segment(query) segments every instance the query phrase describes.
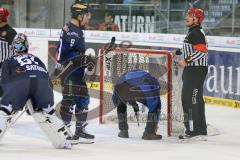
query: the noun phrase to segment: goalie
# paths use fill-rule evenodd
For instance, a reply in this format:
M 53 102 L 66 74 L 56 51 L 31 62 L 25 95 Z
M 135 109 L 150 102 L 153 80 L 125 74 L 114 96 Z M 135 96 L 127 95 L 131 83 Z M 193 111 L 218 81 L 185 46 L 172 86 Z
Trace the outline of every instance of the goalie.
M 157 79 L 150 75 L 149 73 L 142 70 L 133 70 L 135 71 L 130 71 L 122 75 L 118 80 L 115 85 L 112 99 L 114 104 L 117 108 L 118 119 L 120 132 L 119 132 L 118 136 L 122 138 L 129 138 L 128 130 L 127 115 L 127 103 L 131 105 L 134 108 L 135 114 L 138 120 L 139 111 L 138 107 L 137 102 L 144 104 L 149 109 L 147 121 L 144 133 L 143 134 L 142 139 L 147 140 L 158 140 L 163 139 L 161 135 L 156 134 L 157 131 L 159 118 L 161 109 L 160 92 L 160 85 Z
M 28 99 L 30 99 L 33 105 L 27 107 L 28 113 L 32 115 L 34 119 L 40 126 L 44 132 L 45 132 L 55 148 L 66 148 L 70 149 L 71 145 L 66 139 L 71 136 L 72 136 L 68 129 L 60 119 L 59 120 L 55 114 L 55 111 L 53 107 L 54 102 L 53 97 L 53 91 L 50 85 L 48 73 L 45 66 L 42 61 L 38 58 L 28 53 L 28 42 L 27 38 L 24 34 L 20 33 L 13 40 L 12 46 L 15 51 L 16 55 L 11 57 L 3 63 L 2 72 L 2 80 L 3 94 L 1 102 L 0 111 L 0 141 L 7 130 L 11 125 L 15 118 L 18 112 L 23 109 Z

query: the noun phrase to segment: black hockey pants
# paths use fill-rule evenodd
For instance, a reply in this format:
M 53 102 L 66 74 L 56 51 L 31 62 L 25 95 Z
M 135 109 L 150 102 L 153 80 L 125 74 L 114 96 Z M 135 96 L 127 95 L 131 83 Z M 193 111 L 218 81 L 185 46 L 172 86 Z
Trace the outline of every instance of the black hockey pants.
M 159 120 L 160 111 L 160 107 L 161 106 L 157 107 L 153 110 L 154 111 L 148 112 L 148 116 L 145 129 L 145 132 L 150 133 L 156 133 L 157 129 L 158 122 Z M 117 107 L 118 121 L 119 125 L 119 129 L 122 130 L 128 130 L 127 115 L 127 105 L 123 103 L 120 103 Z
M 189 66 L 184 69 L 182 77 L 183 82 L 182 95 L 182 103 L 184 114 L 184 122 L 186 130 L 186 134 L 195 136 L 196 135 L 207 135 L 207 128 L 205 116 L 205 105 L 203 97 L 203 86 L 208 70 L 208 68 L 203 66 Z

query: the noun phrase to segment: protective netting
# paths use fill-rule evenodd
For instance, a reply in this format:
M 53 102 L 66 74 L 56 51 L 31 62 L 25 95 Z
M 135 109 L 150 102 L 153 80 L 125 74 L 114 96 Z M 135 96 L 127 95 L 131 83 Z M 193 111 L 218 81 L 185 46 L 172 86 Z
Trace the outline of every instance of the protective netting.
M 169 51 L 148 50 L 130 49 L 116 49 L 103 56 L 102 57 L 102 67 L 103 71 L 100 79 L 103 79 L 100 82 L 102 86 L 102 105 L 100 105 L 100 120 L 102 123 L 117 122 L 117 115 L 115 106 L 113 104 L 111 95 L 113 91 L 113 87 L 116 82 L 121 75 L 129 71 L 140 69 L 145 71 L 149 73 L 153 76 L 159 81 L 161 88 L 160 92 L 161 98 L 162 107 L 160 119 L 160 124 L 167 126 L 168 135 L 178 133 L 176 134 L 180 134 L 184 131 L 183 122 L 183 113 L 181 103 L 181 77 L 182 71 L 177 67 L 175 65 L 171 55 Z M 146 122 L 148 109 L 143 105 L 139 103 L 140 109 L 140 123 Z M 128 108 L 128 122 L 136 122 L 136 118 L 134 117 L 134 113 L 133 109 L 130 105 Z

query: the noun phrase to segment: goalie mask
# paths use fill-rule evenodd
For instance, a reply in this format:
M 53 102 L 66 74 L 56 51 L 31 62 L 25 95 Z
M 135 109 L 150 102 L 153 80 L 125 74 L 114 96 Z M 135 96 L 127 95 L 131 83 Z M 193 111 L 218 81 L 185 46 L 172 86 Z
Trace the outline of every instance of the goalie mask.
M 8 19 L 9 14 L 8 10 L 4 8 L 0 8 L 0 22 L 7 22 L 7 17 Z
M 15 52 L 18 53 L 27 53 L 28 51 L 29 45 L 28 40 L 26 35 L 22 33 L 20 33 L 16 35 L 12 43 L 12 47 Z

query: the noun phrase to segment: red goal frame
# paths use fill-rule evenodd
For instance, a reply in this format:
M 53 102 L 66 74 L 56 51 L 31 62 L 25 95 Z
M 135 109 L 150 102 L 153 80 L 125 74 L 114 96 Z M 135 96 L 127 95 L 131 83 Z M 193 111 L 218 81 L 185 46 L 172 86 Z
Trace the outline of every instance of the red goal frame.
M 171 136 L 172 130 L 172 60 L 172 55 L 170 51 L 164 50 L 157 50 L 145 49 L 141 49 L 127 48 L 129 49 L 123 48 L 116 48 L 110 51 L 126 52 L 130 52 L 142 54 L 151 54 L 166 55 L 167 57 L 167 91 L 168 89 L 167 98 L 167 132 L 168 136 Z M 103 101 L 104 77 L 104 66 L 105 54 L 109 54 L 107 53 L 106 53 L 104 48 L 103 48 L 99 51 L 100 57 L 100 93 L 99 98 L 100 96 L 99 113 L 99 123 L 102 124 L 103 122 Z

